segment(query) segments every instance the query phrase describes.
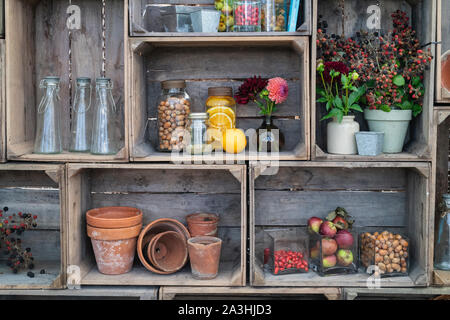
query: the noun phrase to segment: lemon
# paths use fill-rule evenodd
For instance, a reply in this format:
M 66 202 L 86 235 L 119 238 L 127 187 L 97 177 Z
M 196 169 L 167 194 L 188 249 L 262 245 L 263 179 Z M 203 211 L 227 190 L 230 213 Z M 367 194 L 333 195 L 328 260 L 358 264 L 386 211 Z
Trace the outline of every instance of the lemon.
M 245 135 L 243 131 L 242 130 L 233 128 L 234 129 L 228 129 L 224 132 L 223 137 L 223 149 L 228 153 L 236 153 L 234 154 L 241 153 L 245 148 L 247 143 Z
M 219 128 L 230 129 L 234 127 L 234 122 L 232 118 L 226 113 L 222 112 L 217 112 L 211 115 L 210 116 L 209 121 L 210 125 L 214 128 Z
M 233 109 L 229 107 L 223 106 L 216 106 L 209 108 L 207 111 L 211 117 L 214 114 L 219 112 L 228 114 L 230 117 L 235 118 L 235 113 Z

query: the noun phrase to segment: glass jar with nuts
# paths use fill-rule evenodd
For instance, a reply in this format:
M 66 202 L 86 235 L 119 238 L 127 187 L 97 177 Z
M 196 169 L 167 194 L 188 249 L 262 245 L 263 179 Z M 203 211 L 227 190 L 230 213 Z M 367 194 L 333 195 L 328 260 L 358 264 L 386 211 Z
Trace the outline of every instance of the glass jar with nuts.
M 167 152 L 174 151 L 179 151 L 183 149 L 183 138 L 186 122 L 190 113 L 191 104 L 189 96 L 186 91 L 186 84 L 184 80 L 170 80 L 161 83 L 162 91 L 158 106 L 158 138 L 159 143 L 157 147 L 158 150 Z
M 373 233 L 367 232 L 360 234 L 360 260 L 361 266 L 365 268 L 367 273 L 373 273 L 382 277 L 393 276 L 407 276 L 409 271 L 409 246 L 410 242 L 408 238 L 402 235 L 387 231 L 375 232 Z

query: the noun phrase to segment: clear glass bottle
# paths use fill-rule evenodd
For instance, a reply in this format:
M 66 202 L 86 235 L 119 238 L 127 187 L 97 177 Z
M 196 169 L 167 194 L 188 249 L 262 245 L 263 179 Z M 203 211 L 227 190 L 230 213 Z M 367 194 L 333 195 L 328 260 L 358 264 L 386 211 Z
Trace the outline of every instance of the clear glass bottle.
M 264 32 L 275 32 L 286 31 L 287 27 L 288 13 L 288 0 L 262 0 L 261 9 L 261 30 Z
M 443 201 L 441 204 L 441 212 L 438 229 L 437 236 L 435 251 L 435 258 L 434 267 L 437 269 L 450 271 L 450 194 L 443 194 Z
M 261 4 L 260 0 L 234 0 L 234 20 L 235 24 L 234 29 L 235 32 L 257 32 L 261 31 Z
M 101 155 L 112 155 L 117 154 L 122 147 L 121 139 L 122 127 L 119 111 L 114 101 L 112 93 L 113 85 L 110 78 L 96 78 L 96 100 L 94 112 L 92 131 L 91 149 L 90 150 L 92 154 Z
M 191 108 L 190 98 L 185 89 L 186 88 L 186 84 L 184 80 L 170 80 L 161 83 L 162 92 L 160 98 L 158 106 L 158 142 L 157 149 L 164 152 L 177 151 L 182 150 L 183 146 L 183 135 L 186 124 Z
M 59 84 L 60 80 L 59 77 L 45 77 L 40 83 L 40 88 L 44 90 L 44 94 L 38 107 L 37 114 L 36 133 L 34 147 L 34 153 L 43 154 L 57 154 L 62 152 L 61 129 L 61 116 L 59 92 Z
M 191 113 L 188 118 L 188 121 L 186 125 L 186 129 L 189 134 L 190 139 L 187 148 L 187 152 L 193 154 L 202 154 L 211 152 L 211 145 L 207 144 L 207 135 L 208 117 L 209 119 L 208 113 Z
M 91 78 L 77 78 L 75 98 L 72 110 L 72 116 L 71 139 L 69 151 L 74 152 L 90 152 L 91 138 L 92 119 L 90 110 L 91 102 Z

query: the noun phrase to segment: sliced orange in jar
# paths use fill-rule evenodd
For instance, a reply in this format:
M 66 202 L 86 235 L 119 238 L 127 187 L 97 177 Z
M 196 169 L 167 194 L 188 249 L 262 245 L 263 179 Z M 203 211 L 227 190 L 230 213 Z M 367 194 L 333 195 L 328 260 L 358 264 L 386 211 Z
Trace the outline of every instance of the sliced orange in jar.
M 222 128 L 226 129 L 230 129 L 234 127 L 234 123 L 233 118 L 228 115 L 227 113 L 221 112 L 217 112 L 210 115 L 209 122 L 211 127 L 222 129 Z

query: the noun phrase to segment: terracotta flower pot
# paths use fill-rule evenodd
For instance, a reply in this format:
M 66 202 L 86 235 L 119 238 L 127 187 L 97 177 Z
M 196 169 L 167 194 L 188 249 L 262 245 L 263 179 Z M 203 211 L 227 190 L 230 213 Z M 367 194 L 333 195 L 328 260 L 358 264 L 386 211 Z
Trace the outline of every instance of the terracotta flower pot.
M 98 208 L 87 211 L 86 216 L 87 224 L 94 227 L 103 228 L 120 228 L 131 227 L 142 223 L 143 218 L 143 214 L 141 210 L 135 208 L 127 207 L 104 207 L 102 208 Z
M 104 274 L 111 275 L 123 274 L 131 271 L 133 264 L 135 254 L 137 237 L 141 230 L 142 224 L 126 228 L 109 229 L 98 228 L 87 225 L 87 233 L 91 240 L 99 272 Z
M 188 257 L 187 243 L 183 235 L 173 231 L 168 231 L 159 234 L 152 238 L 147 250 L 147 256 L 154 266 L 160 270 L 166 272 L 174 273 L 181 269 L 186 264 Z
M 204 236 L 209 236 L 216 237 L 218 229 L 217 228 L 219 221 L 219 216 L 215 214 L 207 213 L 195 213 L 187 216 L 186 218 L 189 230 L 191 237 Z
M 153 237 L 160 233 L 168 231 L 172 231 L 177 232 L 184 237 L 185 241 L 190 238 L 189 232 L 184 225 L 180 222 L 174 219 L 164 218 L 154 221 L 146 226 L 142 231 L 139 236 L 137 243 L 137 250 L 138 256 L 142 264 L 150 271 L 160 274 L 170 274 L 154 267 L 150 260 L 146 257 L 148 251 L 147 247 Z
M 188 248 L 192 274 L 195 279 L 204 280 L 214 279 L 218 274 L 222 241 L 221 239 L 214 237 L 203 236 L 201 237 L 193 237 L 188 240 Z

